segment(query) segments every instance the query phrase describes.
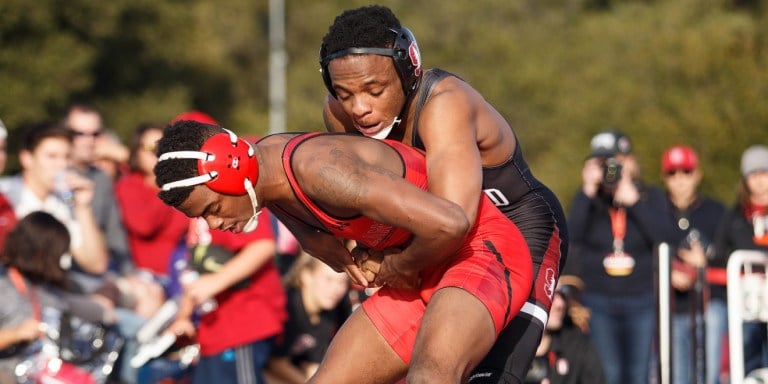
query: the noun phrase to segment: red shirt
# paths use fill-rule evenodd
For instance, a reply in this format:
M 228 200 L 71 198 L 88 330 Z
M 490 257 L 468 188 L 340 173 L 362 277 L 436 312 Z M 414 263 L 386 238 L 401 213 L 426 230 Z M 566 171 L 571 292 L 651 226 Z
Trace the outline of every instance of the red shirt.
M 133 172 L 122 177 L 116 182 L 115 189 L 116 198 L 120 207 L 133 261 L 136 267 L 150 270 L 161 275 L 167 275 L 169 271 L 169 260 L 174 250 L 182 241 L 186 235 L 190 220 L 181 212 L 163 203 L 157 196 L 158 190 L 156 186 L 147 184 L 142 173 Z
M 265 339 L 280 334 L 283 330 L 283 323 L 287 320 L 286 305 L 286 297 L 279 273 L 272 258 L 253 274 L 247 287 L 238 289 L 230 289 L 216 295 L 217 309 L 203 316 L 198 327 L 198 339 L 203 357 L 221 353 L 227 349 Z M 259 217 L 259 225 L 253 232 L 236 234 L 226 231 L 211 230 L 212 244 L 216 244 L 236 253 L 251 242 L 264 240 L 275 241 L 274 233 L 271 225 L 272 217 L 265 209 Z
M 2 252 L 4 246 L 4 242 L 6 237 L 8 233 L 15 225 L 17 221 L 13 207 L 4 194 L 0 194 L 0 252 Z

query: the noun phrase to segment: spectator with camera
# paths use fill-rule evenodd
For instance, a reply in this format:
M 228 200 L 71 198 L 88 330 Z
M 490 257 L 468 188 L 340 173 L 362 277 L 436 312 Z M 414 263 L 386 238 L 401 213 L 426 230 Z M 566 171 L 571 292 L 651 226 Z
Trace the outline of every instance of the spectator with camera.
M 571 230 L 571 246 L 581 263 L 580 276 L 584 283 L 583 303 L 590 311 L 590 334 L 603 363 L 608 384 L 647 383 L 652 352 L 651 348 L 654 332 L 655 317 L 654 282 L 654 251 L 657 244 L 663 241 L 675 230 L 667 218 L 668 212 L 663 191 L 643 183 L 640 177 L 640 167 L 632 152 L 629 137 L 615 130 L 607 130 L 594 136 L 591 141 L 591 155 L 586 159 L 582 172 L 583 184 L 574 198 L 569 215 L 568 225 Z

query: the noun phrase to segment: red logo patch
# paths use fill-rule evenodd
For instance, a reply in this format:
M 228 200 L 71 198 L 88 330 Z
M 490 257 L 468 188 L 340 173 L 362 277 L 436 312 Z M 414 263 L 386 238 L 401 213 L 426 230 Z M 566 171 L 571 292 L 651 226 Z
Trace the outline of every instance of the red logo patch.
M 420 53 L 416 42 L 414 41 L 410 44 L 408 52 L 411 62 L 414 67 L 414 76 L 421 76 L 421 62 Z
M 554 294 L 554 290 L 556 285 L 555 273 L 553 269 L 549 268 L 546 268 L 545 273 L 545 283 L 544 287 L 545 293 L 551 300 Z

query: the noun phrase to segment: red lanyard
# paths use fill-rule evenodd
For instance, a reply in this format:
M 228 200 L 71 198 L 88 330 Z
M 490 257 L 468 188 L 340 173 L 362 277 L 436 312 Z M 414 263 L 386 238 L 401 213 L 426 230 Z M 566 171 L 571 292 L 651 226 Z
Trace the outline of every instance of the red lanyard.
M 624 240 L 626 233 L 626 226 L 627 222 L 626 215 L 626 209 L 622 207 L 623 208 L 610 208 L 609 211 L 611 221 L 611 225 L 614 241 L 613 240 L 614 249 L 614 253 L 623 253 L 623 246 Z
M 41 310 L 39 301 L 37 296 L 33 290 L 28 290 L 23 277 L 17 269 L 13 267 L 8 267 L 8 275 L 11 281 L 20 294 L 27 297 L 31 300 L 33 308 L 33 315 L 35 319 L 39 321 L 41 318 Z

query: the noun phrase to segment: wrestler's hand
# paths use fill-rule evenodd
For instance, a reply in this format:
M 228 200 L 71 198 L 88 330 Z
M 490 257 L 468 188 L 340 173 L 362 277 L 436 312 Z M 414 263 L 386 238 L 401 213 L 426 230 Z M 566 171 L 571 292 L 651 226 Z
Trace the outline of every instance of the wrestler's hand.
M 383 253 L 372 251 L 365 247 L 357 246 L 350 251 L 357 267 L 363 275 L 365 282 L 363 286 L 372 288 L 376 286 L 374 282 L 377 274 L 380 268 L 380 265 L 383 259 Z
M 374 286 L 379 286 L 386 285 L 395 288 L 416 290 L 420 288 L 421 280 L 418 271 L 407 271 L 399 268 L 396 262 L 398 254 L 402 252 L 400 249 L 391 248 L 383 251 L 370 253 L 370 257 L 377 259 L 382 259 L 374 281 Z M 380 252 L 381 256 L 377 256 Z

